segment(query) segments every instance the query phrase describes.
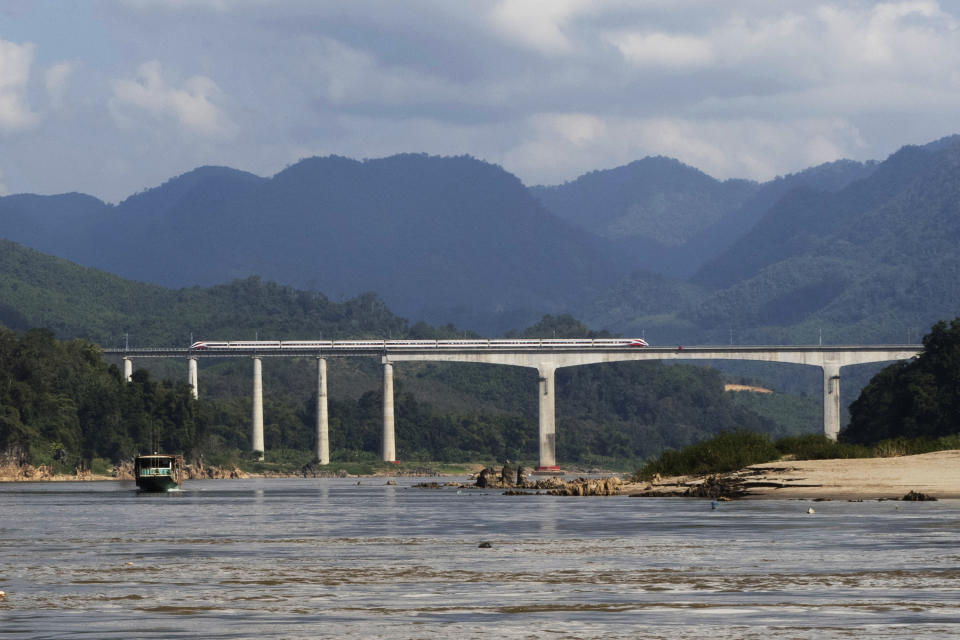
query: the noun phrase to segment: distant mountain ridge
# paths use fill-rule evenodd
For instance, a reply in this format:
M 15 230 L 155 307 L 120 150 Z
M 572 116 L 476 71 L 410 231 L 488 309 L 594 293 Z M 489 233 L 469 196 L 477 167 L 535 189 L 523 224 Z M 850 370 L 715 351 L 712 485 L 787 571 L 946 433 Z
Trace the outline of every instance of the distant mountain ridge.
M 586 232 L 614 241 L 619 259 L 633 267 L 675 277 L 687 278 L 697 272 L 707 261 L 720 255 L 745 233 L 781 198 L 795 189 L 806 187 L 823 191 L 835 191 L 871 174 L 876 164 L 843 160 L 821 165 L 764 183 L 741 180 L 719 181 L 676 160 L 660 157 L 649 157 L 618 168 L 588 173 L 574 181 L 553 187 L 532 186 L 531 191 L 553 212 L 577 225 Z
M 869 174 L 833 192 L 805 187 L 793 190 L 775 202 L 752 228 L 715 259 L 707 263 L 688 281 L 660 285 L 661 299 L 634 295 L 635 290 L 651 292 L 649 275 L 638 273 L 617 285 L 620 297 L 609 294 L 586 318 L 601 327 L 612 323 L 613 300 L 619 300 L 615 320 L 621 330 L 660 329 L 675 339 L 695 337 L 704 342 L 721 342 L 735 331 L 739 340 L 748 343 L 814 342 L 825 336 L 828 342 L 905 342 L 911 334 L 915 339 L 937 320 L 960 314 L 960 139 L 952 138 L 922 147 L 905 147 L 872 168 Z
M 49 212 L 30 213 L 16 199 L 0 198 L 0 236 L 125 277 L 168 286 L 210 285 L 252 275 L 337 296 L 377 291 L 401 314 L 469 325 L 476 318 L 480 324 L 499 317 L 503 331 L 550 311 L 561 311 L 592 295 L 615 275 L 615 267 L 598 244 L 546 210 L 515 177 L 496 166 L 467 157 L 445 158 L 406 154 L 378 160 L 357 161 L 339 157 L 305 159 L 268 179 L 221 167 L 201 167 L 113 206 L 88 202 L 91 222 L 45 234 Z M 50 198 L 51 212 L 60 206 Z
M 780 342 L 808 341 L 825 330 L 829 340 L 889 340 L 960 312 L 956 239 L 960 216 L 960 138 L 953 136 L 922 146 L 907 146 L 881 162 L 836 161 L 763 183 L 740 180 L 720 181 L 669 157 L 647 158 L 614 169 L 592 172 L 564 185 L 528 188 L 501 167 L 472 158 L 404 154 L 364 162 L 336 156 L 304 159 L 268 179 L 225 167 L 200 167 L 111 206 L 81 193 L 52 196 L 17 195 L 0 198 L 0 237 L 127 278 L 173 287 L 216 284 L 255 276 L 337 298 L 373 291 L 400 315 L 437 324 L 453 323 L 491 336 L 531 324 L 545 313 L 572 313 L 595 327 L 626 334 L 648 333 L 654 341 L 725 342 L 736 332 L 742 340 Z M 0 298 L 0 309 L 13 319 L 17 310 Z
M 645 158 L 614 169 L 591 172 L 563 185 L 548 187 L 534 186 L 530 190 L 554 213 L 602 237 L 613 239 L 640 237 L 655 241 L 666 247 L 678 246 L 740 206 L 759 189 L 759 184 L 745 180 L 729 180 L 721 182 L 692 167 L 673 159 L 658 156 Z

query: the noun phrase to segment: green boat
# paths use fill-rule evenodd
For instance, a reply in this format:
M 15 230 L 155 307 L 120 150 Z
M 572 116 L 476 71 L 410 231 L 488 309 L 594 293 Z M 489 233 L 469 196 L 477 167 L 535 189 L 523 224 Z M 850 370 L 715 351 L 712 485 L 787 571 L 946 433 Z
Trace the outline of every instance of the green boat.
M 149 455 L 136 456 L 134 460 L 134 478 L 139 491 L 146 492 L 166 492 L 180 489 L 182 481 L 183 460 L 181 455 L 153 454 Z

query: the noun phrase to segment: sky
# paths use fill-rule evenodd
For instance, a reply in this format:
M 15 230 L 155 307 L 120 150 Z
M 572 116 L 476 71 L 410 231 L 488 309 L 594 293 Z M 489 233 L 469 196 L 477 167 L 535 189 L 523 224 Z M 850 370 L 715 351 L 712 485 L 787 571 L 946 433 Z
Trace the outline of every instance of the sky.
M 717 178 L 768 179 L 841 158 L 882 160 L 903 145 L 925 143 L 960 131 L 960 0 L 847 1 L 787 0 L 334 0 L 0 0 L 0 194 L 83 192 L 113 203 L 202 165 L 223 165 L 269 177 L 305 157 L 337 155 L 364 160 L 406 152 L 472 156 L 501 166 L 528 184 L 558 184 L 593 170 L 614 168 L 653 154 L 674 157 Z

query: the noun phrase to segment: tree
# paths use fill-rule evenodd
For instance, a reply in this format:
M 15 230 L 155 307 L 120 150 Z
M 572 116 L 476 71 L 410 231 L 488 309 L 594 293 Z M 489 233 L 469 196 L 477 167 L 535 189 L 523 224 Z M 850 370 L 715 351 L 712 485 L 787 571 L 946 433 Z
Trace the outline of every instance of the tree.
M 885 439 L 902 437 L 911 438 L 922 437 L 935 438 L 960 432 L 960 366 L 960 317 L 948 323 L 942 321 L 937 323 L 923 339 L 924 351 L 911 361 L 894 363 L 877 374 L 863 390 L 859 398 L 850 406 L 851 420 L 849 425 L 840 435 L 841 440 L 858 444 L 869 444 Z

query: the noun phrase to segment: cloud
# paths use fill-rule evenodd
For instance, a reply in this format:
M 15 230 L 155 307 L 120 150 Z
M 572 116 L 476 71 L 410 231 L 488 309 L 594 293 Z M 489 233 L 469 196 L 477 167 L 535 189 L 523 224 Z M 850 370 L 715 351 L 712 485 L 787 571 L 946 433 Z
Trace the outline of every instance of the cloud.
M 507 169 L 531 178 L 528 183 L 550 183 L 556 181 L 556 171 L 563 171 L 571 178 L 594 169 L 614 167 L 650 155 L 664 155 L 676 158 L 720 179 L 743 177 L 764 180 L 805 167 L 853 155 L 863 143 L 856 127 L 841 118 L 784 120 L 732 119 L 692 119 L 673 117 L 631 118 L 600 118 L 586 114 L 539 114 L 531 117 L 528 129 L 534 133 L 504 154 L 501 162 Z
M 0 40 L 0 132 L 12 132 L 31 128 L 38 120 L 37 115 L 32 112 L 27 102 L 26 91 L 34 54 L 34 46 L 30 44 L 21 45 Z
M 546 54 L 567 53 L 573 48 L 571 39 L 564 30 L 565 24 L 590 5 L 584 0 L 502 0 L 491 10 L 490 19 L 495 29 L 503 35 L 518 44 Z
M 266 175 L 311 152 L 369 158 L 405 151 L 473 155 L 502 165 L 528 183 L 553 183 L 657 153 L 677 157 L 716 176 L 765 178 L 838 157 L 882 158 L 904 143 L 922 143 L 960 130 L 960 0 L 780 0 L 603 0 L 492 0 L 475 4 L 442 0 L 356 0 L 346 3 L 293 0 L 106 0 L 56 9 L 63 3 L 25 3 L 17 41 L 33 45 L 0 43 L 0 136 L 4 136 L 6 182 L 14 190 L 87 190 L 116 199 L 200 164 L 227 164 Z M 62 151 L 66 139 L 81 156 L 116 159 L 81 177 Z M 26 156 L 35 158 L 30 172 L 23 167 Z
M 173 118 L 187 132 L 210 138 L 225 138 L 233 135 L 234 127 L 214 101 L 222 95 L 219 87 L 210 79 L 204 76 L 193 76 L 186 80 L 180 88 L 170 86 L 164 79 L 160 61 L 153 61 L 142 64 L 138 69 L 136 78 L 113 81 L 113 95 L 109 102 L 110 110 L 118 124 L 125 127 L 131 127 L 137 119 L 131 112 L 138 114 L 146 113 L 158 120 Z
M 691 36 L 660 33 L 621 33 L 608 33 L 606 39 L 616 47 L 628 61 L 642 66 L 673 67 L 679 68 L 708 66 L 714 62 L 715 57 L 711 43 L 705 39 Z
M 69 63 L 60 63 L 50 66 L 45 73 L 45 85 L 49 101 L 53 108 L 58 109 L 63 108 L 63 94 L 65 89 L 66 81 L 73 71 L 73 64 Z

